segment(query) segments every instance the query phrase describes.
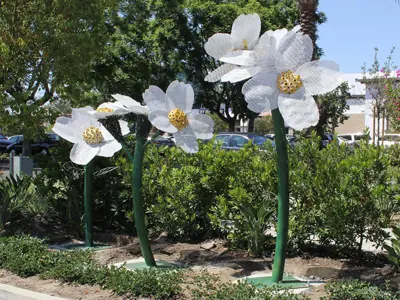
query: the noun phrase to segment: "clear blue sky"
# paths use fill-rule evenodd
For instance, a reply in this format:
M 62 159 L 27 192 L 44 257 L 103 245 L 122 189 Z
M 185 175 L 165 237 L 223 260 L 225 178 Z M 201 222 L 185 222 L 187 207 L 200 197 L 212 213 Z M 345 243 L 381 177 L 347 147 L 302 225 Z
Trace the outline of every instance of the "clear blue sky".
M 361 68 L 366 61 L 367 68 L 373 63 L 374 49 L 376 46 L 379 50 L 379 59 L 382 65 L 393 46 L 397 47 L 393 58 L 395 65 L 400 66 L 400 4 L 393 0 L 320 0 L 319 10 L 325 13 L 328 19 L 327 23 L 319 26 L 319 39 L 318 43 L 325 53 L 322 59 L 333 60 L 339 64 L 343 73 L 355 73 L 362 72 Z

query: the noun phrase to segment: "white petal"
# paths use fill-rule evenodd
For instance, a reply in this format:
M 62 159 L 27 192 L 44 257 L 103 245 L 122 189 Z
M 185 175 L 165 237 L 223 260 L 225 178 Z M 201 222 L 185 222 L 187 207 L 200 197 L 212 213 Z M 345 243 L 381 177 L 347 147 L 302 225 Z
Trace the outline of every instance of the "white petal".
M 68 140 L 68 141 L 73 143 L 77 143 L 83 140 L 82 133 L 76 125 L 78 124 L 71 119 L 71 118 L 64 117 L 60 117 L 56 119 L 56 122 L 52 129 L 53 132 L 57 134 L 64 139 Z
M 88 107 L 80 108 L 73 108 L 72 111 L 72 117 L 74 124 L 75 128 L 81 133 L 87 128 L 91 126 L 97 127 L 101 126 L 98 120 L 93 117 L 91 113 L 95 111 L 94 110 L 93 108 L 86 106 Z
M 301 65 L 311 61 L 313 50 L 313 44 L 310 37 L 301 33 L 297 33 L 290 36 L 278 47 L 278 51 L 282 54 L 280 63 L 279 67 L 282 71 L 295 70 Z
M 216 82 L 220 80 L 222 76 L 235 69 L 237 66 L 230 64 L 223 64 L 213 71 L 206 76 L 204 80 L 210 82 Z
M 97 154 L 98 156 L 107 157 L 111 157 L 122 148 L 122 147 L 119 142 L 115 141 L 117 140 L 113 140 L 103 144 L 99 147 L 99 151 Z
M 300 76 L 306 91 L 307 95 L 315 95 L 324 94 L 330 92 L 339 86 L 343 81 L 342 77 L 340 72 L 338 72 L 339 66 L 335 62 L 329 61 L 312 61 L 301 66 L 295 71 Z
M 209 139 L 213 137 L 213 133 L 214 123 L 212 119 L 208 116 L 203 114 L 198 114 L 193 117 L 188 119 L 191 128 L 194 132 L 196 137 L 200 139 Z
M 273 35 L 273 31 L 270 30 L 266 32 L 260 37 L 258 44 L 256 45 L 252 54 L 255 58 L 256 62 L 262 60 L 262 58 L 270 52 L 276 50 L 276 39 Z
M 186 113 L 191 112 L 194 101 L 194 92 L 192 87 L 190 84 L 186 84 L 182 82 L 176 81 L 175 81 L 171 83 L 167 89 L 166 93 L 168 97 L 172 100 L 176 107 L 182 110 Z
M 292 42 L 294 40 L 295 36 L 301 29 L 300 25 L 298 25 L 294 27 L 288 32 L 283 37 L 279 38 L 279 33 L 278 36 L 276 36 L 274 35 L 277 41 L 277 48 L 278 48 L 282 45 L 284 46 L 282 47 L 287 47 L 287 44 Z
M 283 29 L 275 30 L 272 34 L 272 35 L 275 39 L 276 45 L 278 47 L 282 40 L 288 32 L 289 31 L 285 28 Z
M 249 109 L 257 113 L 266 112 L 278 108 L 278 99 L 279 91 L 277 85 L 277 73 L 259 72 L 255 77 L 248 81 L 243 85 L 242 92 L 244 95 Z
M 221 81 L 224 82 L 230 81 L 228 82 L 234 83 L 245 80 L 254 76 L 260 71 L 260 67 L 241 67 L 235 69 L 228 73 L 223 76 L 222 75 Z
M 121 120 L 119 120 L 119 123 L 121 130 L 122 135 L 124 136 L 130 133 L 130 128 L 129 130 L 128 122 Z
M 297 95 L 298 97 L 294 97 L 294 95 L 280 94 L 278 102 L 279 109 L 286 123 L 291 127 L 296 130 L 302 130 L 308 128 L 317 124 L 319 120 L 319 111 L 317 105 L 312 96 L 306 95 Z
M 247 50 L 234 50 L 236 51 L 231 51 L 226 53 L 224 56 L 220 58 L 220 61 L 231 64 L 245 66 L 249 66 L 254 65 L 255 61 L 254 60 L 253 51 Z
M 150 112 L 148 117 L 150 122 L 158 129 L 169 133 L 174 133 L 178 131 L 176 127 L 172 125 L 168 118 L 168 112 L 163 110 L 156 110 Z
M 173 134 L 175 138 L 176 142 L 176 145 L 182 148 L 185 152 L 190 153 L 194 153 L 198 152 L 198 143 L 196 139 L 196 137 L 192 129 L 188 126 L 186 128 Z
M 101 124 L 100 125 L 98 128 L 99 128 L 102 134 L 103 138 L 103 142 L 109 142 L 115 140 L 114 136 Z
M 211 36 L 208 40 L 204 45 L 205 50 L 208 54 L 216 59 L 218 59 L 224 55 L 227 52 L 233 49 L 231 36 L 230 34 L 222 33 L 218 33 Z
M 257 42 L 260 35 L 261 27 L 261 22 L 260 18 L 258 14 L 254 14 L 244 15 L 242 14 L 233 22 L 231 34 L 234 49 L 249 49 L 253 49 Z
M 74 145 L 72 149 L 71 148 L 70 157 L 71 161 L 77 164 L 81 165 L 85 165 L 89 163 L 97 154 L 99 151 L 100 147 L 97 145 L 91 146 L 84 142 L 80 142 L 75 144 Z
M 143 98 L 148 107 L 150 111 L 154 111 L 158 110 L 169 111 L 174 108 L 175 108 L 171 101 L 167 96 L 159 87 L 155 86 L 150 86 L 145 92 L 143 95 Z
M 141 104 L 133 99 L 131 97 L 119 94 L 113 94 L 112 96 L 116 101 L 120 102 L 123 106 L 127 107 L 134 106 L 140 106 Z

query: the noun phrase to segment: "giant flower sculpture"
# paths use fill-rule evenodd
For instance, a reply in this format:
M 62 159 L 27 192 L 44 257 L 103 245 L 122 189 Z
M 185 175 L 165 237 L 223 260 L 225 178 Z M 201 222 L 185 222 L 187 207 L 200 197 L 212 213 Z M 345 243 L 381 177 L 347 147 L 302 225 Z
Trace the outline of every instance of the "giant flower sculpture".
M 142 105 L 138 102 L 131 98 L 131 97 L 119 94 L 113 94 L 112 96 L 116 101 L 115 103 L 118 105 L 122 105 L 127 112 L 136 113 L 134 114 L 148 115 L 150 109 L 146 106 Z
M 225 63 L 209 74 L 205 77 L 205 81 L 214 82 L 218 81 L 235 83 L 253 77 L 261 70 L 262 58 L 267 51 L 274 50 L 296 33 L 301 28 L 297 26 L 290 31 L 283 29 L 276 30 L 274 31 L 270 30 L 266 32 L 260 37 L 261 23 L 259 16 L 255 13 L 250 15 L 241 15 L 233 22 L 231 34 L 219 33 L 213 35 L 204 45 L 206 52 L 215 59 Z
M 182 148 L 185 152 L 194 153 L 198 151 L 198 143 L 196 138 L 203 139 L 210 139 L 213 135 L 213 129 L 214 123 L 210 117 L 203 114 L 199 114 L 193 115 L 192 108 L 194 101 L 194 92 L 191 86 L 178 81 L 175 81 L 170 84 L 165 94 L 160 88 L 154 86 L 150 86 L 143 95 L 143 99 L 149 108 L 149 121 L 158 129 L 174 135 L 177 145 Z
M 241 15 L 233 22 L 231 33 L 219 33 L 215 34 L 205 43 L 204 47 L 207 53 L 215 59 L 227 63 L 222 65 L 206 76 L 205 81 L 215 82 L 223 79 L 225 75 L 235 70 L 240 73 L 247 74 L 251 76 L 257 73 L 258 69 L 252 67 L 251 58 L 250 58 L 252 51 L 258 43 L 261 29 L 261 22 L 258 14 L 251 14 L 249 15 Z
M 121 146 L 104 126 L 96 119 L 90 116 L 89 112 L 94 111 L 90 106 L 85 108 L 77 109 L 73 109 L 71 117 L 58 117 L 52 130 L 57 134 L 63 138 L 74 144 L 70 154 L 71 161 L 80 165 L 87 165 L 95 156 L 112 157 L 114 153 L 120 150 Z M 124 128 L 128 128 L 124 126 L 121 131 L 126 134 Z M 83 110 L 86 113 L 82 113 Z
M 337 63 L 326 61 L 312 61 L 313 43 L 309 37 L 298 32 L 299 26 L 288 32 L 286 29 L 266 32 L 256 41 L 252 39 L 252 52 L 236 51 L 230 46 L 228 37 L 223 34 L 216 34 L 206 43 L 205 48 L 208 54 L 221 61 L 230 64 L 221 66 L 206 77 L 205 81 L 226 81 L 235 82 L 254 77 L 243 85 L 242 91 L 248 104 L 249 110 L 259 113 L 271 110 L 274 126 L 277 156 L 278 190 L 278 219 L 276 244 L 272 277 L 272 282 L 277 283 L 283 281 L 283 275 L 288 235 L 289 217 L 289 177 L 287 147 L 287 143 L 285 135 L 285 123 L 296 130 L 301 130 L 316 124 L 319 118 L 318 108 L 312 96 L 329 92 L 339 86 L 342 81 Z M 242 25 L 245 33 L 253 37 L 259 34 L 259 25 L 250 23 Z M 243 45 L 248 41 L 243 38 Z M 246 18 L 240 15 L 239 19 Z
M 338 65 L 334 62 L 330 61 L 311 61 L 313 50 L 313 44 L 309 36 L 300 33 L 296 33 L 274 50 L 274 42 L 272 41 L 268 52 L 268 46 L 265 54 L 260 61 L 261 72 L 244 84 L 242 91 L 248 104 L 248 108 L 253 111 L 259 113 L 276 109 L 279 109 L 287 125 L 297 130 L 301 130 L 317 124 L 319 117 L 319 111 L 314 99 L 312 96 L 327 93 L 339 86 L 342 80 Z

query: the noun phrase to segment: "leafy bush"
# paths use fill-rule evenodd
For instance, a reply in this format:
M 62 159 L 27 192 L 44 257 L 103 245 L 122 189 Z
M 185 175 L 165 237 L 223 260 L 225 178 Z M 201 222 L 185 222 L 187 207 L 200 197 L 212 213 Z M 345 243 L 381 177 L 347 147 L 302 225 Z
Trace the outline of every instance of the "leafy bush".
M 384 247 L 387 251 L 388 252 L 387 256 L 390 262 L 392 262 L 398 270 L 400 267 L 400 226 L 396 227 L 393 226 L 393 233 L 395 237 L 391 239 L 391 246 L 389 245 L 384 245 Z
M 372 300 L 370 299 L 379 300 L 395 300 L 400 298 L 400 292 L 392 292 L 388 289 L 382 289 L 376 286 L 372 286 L 371 284 L 364 282 L 356 280 L 344 280 L 342 281 L 328 282 L 325 286 L 325 290 L 329 295 L 328 297 L 324 297 L 320 299 L 327 300 Z
M 57 279 L 63 282 L 92 285 L 97 284 L 101 285 L 103 288 L 108 289 L 119 295 L 151 297 L 158 299 L 162 299 L 175 296 L 181 292 L 180 284 L 183 280 L 181 271 L 169 269 L 151 269 L 130 271 L 124 268 L 103 266 L 96 262 L 92 257 L 92 252 L 88 251 L 50 251 L 43 241 L 38 239 L 27 236 L 0 238 L 0 267 L 11 271 L 22 277 L 26 277 L 39 275 L 43 278 L 50 278 Z

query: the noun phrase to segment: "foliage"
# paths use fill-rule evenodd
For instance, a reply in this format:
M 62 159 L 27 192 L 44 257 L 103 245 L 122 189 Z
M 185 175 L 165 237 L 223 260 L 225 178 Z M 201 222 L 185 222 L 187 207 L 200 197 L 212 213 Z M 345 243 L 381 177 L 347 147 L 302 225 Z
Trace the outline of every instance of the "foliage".
M 323 134 L 325 132 L 335 132 L 333 131 L 349 117 L 343 113 L 350 108 L 347 104 L 347 100 L 350 96 L 348 83 L 344 81 L 341 85 L 331 92 L 324 95 L 318 96 L 315 98 L 319 108 L 320 116 L 316 129 L 319 134 Z
M 393 230 L 394 238 L 391 239 L 391 245 L 384 245 L 385 250 L 386 248 L 388 259 L 398 268 L 400 268 L 400 226 L 397 227 L 393 226 L 392 228 Z
M 103 266 L 97 263 L 92 257 L 92 252 L 88 251 L 50 251 L 47 246 L 41 240 L 27 236 L 0 238 L 0 267 L 11 271 L 20 276 L 25 277 L 39 275 L 43 278 L 60 280 L 61 282 L 92 285 L 97 284 L 101 285 L 103 288 L 108 289 L 119 295 L 123 295 L 129 297 L 151 297 L 155 299 L 163 299 L 175 296 L 181 292 L 182 272 L 177 270 L 152 269 L 131 271 L 123 268 Z
M 363 143 L 358 147 L 351 148 L 344 145 L 330 144 L 326 149 L 320 150 L 318 141 L 311 139 L 304 139 L 293 149 L 289 149 L 291 153 L 290 158 L 291 205 L 290 240 L 295 244 L 305 244 L 317 238 L 322 245 L 333 244 L 342 249 L 355 248 L 361 252 L 362 243 L 366 240 L 373 241 L 377 246 L 382 246 L 388 234 L 381 228 L 388 228 L 393 215 L 399 211 L 399 202 L 396 198 L 399 187 L 399 178 L 397 168 L 390 167 L 390 158 L 382 148 Z
M 207 115 L 211 117 L 214 122 L 214 132 L 216 133 L 223 132 L 227 132 L 229 129 L 228 124 L 217 115 L 214 113 L 207 113 Z
M 338 281 L 328 282 L 325 286 L 325 290 L 330 296 L 321 298 L 323 300 L 363 300 L 368 300 L 372 299 L 377 300 L 392 300 L 399 299 L 400 295 L 400 292 L 392 292 L 388 289 L 382 289 L 376 286 L 374 286 L 368 283 L 356 280 L 342 280 Z
M 376 131 L 373 133 L 374 141 L 380 141 L 380 137 L 382 133 L 381 127 L 381 119 L 386 118 L 388 115 L 393 117 L 397 112 L 393 110 L 398 106 L 393 105 L 392 97 L 396 98 L 394 94 L 395 92 L 394 88 L 398 88 L 394 85 L 394 78 L 392 78 L 392 72 L 397 68 L 394 64 L 392 58 L 395 48 L 393 48 L 382 66 L 378 59 L 378 48 L 375 48 L 375 54 L 373 63 L 370 68 L 363 66 L 363 82 L 366 86 L 366 92 L 372 99 L 372 103 L 370 108 L 376 120 Z M 392 91 L 388 90 L 389 86 Z M 397 103 L 395 99 L 393 103 Z M 389 96 L 389 102 L 387 100 Z M 386 113 L 389 114 L 385 116 Z
M 264 134 L 273 133 L 273 124 L 272 117 L 270 116 L 263 116 L 265 117 L 260 117 L 255 119 L 254 124 L 254 132 L 261 134 Z
M 39 215 L 44 215 L 49 214 L 51 210 L 47 203 L 40 198 L 37 193 L 35 184 L 33 182 L 32 178 L 25 176 L 22 177 L 9 175 L 3 179 L 0 179 L 0 229 L 12 218 L 21 216 L 27 218 Z
M 82 82 L 86 83 L 93 59 L 101 55 L 105 39 L 105 12 L 113 6 L 114 1 L 95 0 L 88 2 L 83 2 L 79 0 L 65 1 L 51 1 L 31 0 L 18 3 L 14 1 L 1 1 L 0 6 L 0 100 L 4 113 L 0 114 L 2 129 L 9 133 L 25 134 L 25 143 L 43 133 L 43 123 L 52 119 L 51 111 L 46 104 L 68 95 L 73 91 L 78 95 L 83 93 L 77 90 L 77 86 L 81 87 Z

